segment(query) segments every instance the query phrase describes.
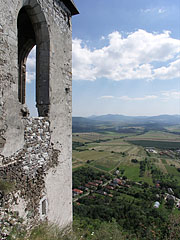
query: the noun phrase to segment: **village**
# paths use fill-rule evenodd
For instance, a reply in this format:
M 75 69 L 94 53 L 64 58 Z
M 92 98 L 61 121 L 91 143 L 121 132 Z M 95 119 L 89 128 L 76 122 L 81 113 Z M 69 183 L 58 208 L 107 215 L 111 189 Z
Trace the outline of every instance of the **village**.
M 160 156 L 164 156 L 172 158 L 175 158 L 176 156 L 180 156 L 180 149 L 176 150 L 178 149 L 174 150 L 176 149 L 170 150 L 172 149 L 167 149 L 161 150 L 154 147 L 147 147 L 146 146 L 145 151 L 150 154 L 151 153 L 155 154 L 159 154 Z
M 107 179 L 105 175 L 102 175 L 100 180 L 98 179 L 93 180 L 88 182 L 83 185 L 73 189 L 72 191 L 73 197 L 73 202 L 76 202 L 80 206 L 79 199 L 86 198 L 92 198 L 92 196 L 101 195 L 105 197 L 108 197 L 113 198 L 116 193 L 118 192 L 131 196 L 136 196 L 130 189 L 136 187 L 134 188 L 139 189 L 150 188 L 155 194 L 156 195 L 152 198 L 156 201 L 152 201 L 152 204 L 151 204 L 153 208 L 158 208 L 162 205 L 172 206 L 170 207 L 172 208 L 176 208 L 180 211 L 180 198 L 176 197 L 174 192 L 172 188 L 170 187 L 169 187 L 165 189 L 163 187 L 163 192 L 161 185 L 159 181 L 153 186 L 149 186 L 148 184 L 144 183 L 134 182 L 129 180 L 125 177 L 117 177 L 118 174 L 119 176 L 119 172 L 117 169 L 116 171 L 112 177 L 112 179 Z

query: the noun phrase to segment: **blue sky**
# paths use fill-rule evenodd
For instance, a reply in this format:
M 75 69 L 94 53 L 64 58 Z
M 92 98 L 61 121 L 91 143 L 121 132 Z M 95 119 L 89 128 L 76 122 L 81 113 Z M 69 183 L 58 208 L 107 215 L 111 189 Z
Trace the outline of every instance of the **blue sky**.
M 180 114 L 180 11 L 180 0 L 94 0 L 75 0 L 76 5 L 80 12 L 80 14 L 72 18 L 73 33 L 73 116 L 84 116 L 108 114 L 122 114 L 131 116 L 140 115 L 150 116 L 164 114 Z M 34 80 L 33 71 L 33 55 L 28 60 L 31 71 L 28 71 L 29 85 L 33 85 Z

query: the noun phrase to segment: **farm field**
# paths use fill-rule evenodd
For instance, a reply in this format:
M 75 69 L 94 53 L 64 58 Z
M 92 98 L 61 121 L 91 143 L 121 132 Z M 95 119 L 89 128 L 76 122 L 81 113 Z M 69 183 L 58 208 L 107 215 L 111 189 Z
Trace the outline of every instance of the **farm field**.
M 127 142 L 144 147 L 153 147 L 163 149 L 176 149 L 180 147 L 180 142 L 165 141 L 161 140 L 163 141 L 150 140 L 146 140 L 140 139 L 142 140 L 130 140 Z
M 180 149 L 180 136 L 176 134 L 169 133 L 158 131 L 150 131 L 146 133 L 141 135 L 131 134 L 120 134 L 112 132 L 102 133 L 73 133 L 73 141 L 76 145 L 73 149 L 73 171 L 83 166 L 88 166 L 97 169 L 102 170 L 109 173 L 114 173 L 118 169 L 122 175 L 133 181 L 141 181 L 146 182 L 151 185 L 152 181 L 151 170 L 147 168 L 141 177 L 140 175 L 140 162 L 148 159 L 150 165 L 154 166 L 162 172 L 166 174 L 174 175 L 176 179 L 180 182 L 180 172 L 177 171 L 177 168 L 180 168 L 180 157 L 175 150 L 173 151 L 168 150 L 168 147 L 172 145 Z M 150 153 L 146 151 L 147 142 L 151 142 L 151 147 L 156 148 L 156 153 Z M 136 159 L 139 163 L 133 163 L 131 159 Z M 136 141 L 141 142 L 145 144 L 136 145 Z M 165 146 L 162 144 L 165 143 Z
M 150 131 L 146 133 L 141 135 L 137 135 L 132 137 L 128 137 L 125 139 L 130 140 L 145 140 L 160 141 L 177 142 L 179 142 L 180 144 L 180 133 L 179 135 L 171 133 L 159 131 Z
M 180 148 L 180 134 L 176 134 L 164 132 L 158 131 L 150 131 L 146 133 L 145 134 L 128 137 L 125 139 L 130 143 L 144 147 L 154 147 L 162 149 L 171 149 L 169 148 L 175 149 Z
M 171 126 L 164 128 L 171 132 L 179 132 L 180 134 L 180 125 L 173 125 L 175 126 Z

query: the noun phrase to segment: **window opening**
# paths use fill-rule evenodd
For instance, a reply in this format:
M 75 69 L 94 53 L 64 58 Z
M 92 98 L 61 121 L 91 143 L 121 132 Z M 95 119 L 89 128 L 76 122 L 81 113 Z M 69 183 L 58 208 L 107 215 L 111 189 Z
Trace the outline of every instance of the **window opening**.
M 38 116 L 44 117 L 48 116 L 49 108 L 49 34 L 46 21 L 44 15 L 39 9 L 38 3 L 35 7 L 27 6 L 22 8 L 19 13 L 18 18 L 17 24 L 18 30 L 18 57 L 19 73 L 18 92 L 19 102 L 23 104 L 27 104 L 32 116 L 36 116 L 38 111 Z M 29 71 L 30 65 L 27 65 L 30 60 L 33 53 L 35 54 L 33 59 L 36 59 L 36 71 Z M 25 106 L 23 106 L 21 111 L 24 117 L 27 115 Z M 30 87 L 30 82 L 34 76 L 37 81 L 33 80 Z M 33 99 L 34 94 L 35 101 L 31 100 L 29 101 L 31 95 L 31 99 Z M 36 46 L 36 53 L 34 53 L 34 46 Z M 34 91 L 32 90 L 33 84 L 35 84 Z M 35 111 L 35 105 L 38 108 Z M 35 103 L 33 107 L 33 102 Z
M 47 209 L 46 200 L 45 198 L 42 202 L 42 215 L 46 215 L 47 213 Z

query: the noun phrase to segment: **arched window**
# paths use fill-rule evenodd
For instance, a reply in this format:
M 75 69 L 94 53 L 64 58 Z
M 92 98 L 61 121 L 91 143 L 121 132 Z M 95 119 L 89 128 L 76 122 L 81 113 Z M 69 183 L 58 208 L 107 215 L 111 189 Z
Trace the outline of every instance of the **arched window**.
M 36 105 L 38 112 L 39 116 L 48 116 L 49 106 L 49 45 L 49 34 L 46 21 L 44 16 L 38 3 L 34 0 L 29 2 L 33 4 L 33 6 L 28 5 L 23 7 L 19 12 L 17 25 L 18 29 L 18 57 L 19 73 L 18 94 L 19 100 L 22 104 L 26 103 L 26 63 L 28 55 L 32 48 L 36 45 Z

